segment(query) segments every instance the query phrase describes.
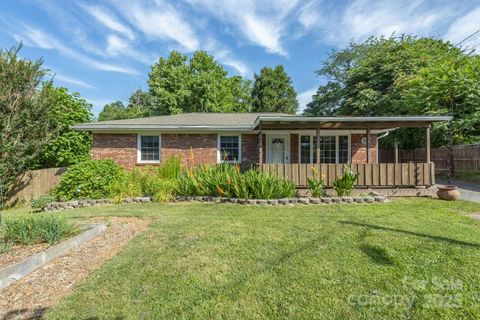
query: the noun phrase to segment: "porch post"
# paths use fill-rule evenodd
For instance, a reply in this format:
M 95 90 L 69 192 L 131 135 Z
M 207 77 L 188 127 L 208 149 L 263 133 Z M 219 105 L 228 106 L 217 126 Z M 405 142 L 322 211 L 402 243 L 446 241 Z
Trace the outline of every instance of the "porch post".
M 366 147 L 366 163 L 368 164 L 370 161 L 370 140 L 371 136 L 370 132 L 370 128 L 367 128 L 366 131 L 367 136 Z
M 258 141 L 258 145 L 259 163 L 260 171 L 264 170 L 263 169 L 263 137 L 261 125 L 259 125 Z
M 320 162 L 320 130 L 318 127 L 316 130 L 316 163 L 319 164 Z
M 430 141 L 430 127 L 426 127 L 425 130 L 425 146 L 426 158 L 426 162 L 429 163 L 431 162 Z
M 399 161 L 399 143 L 395 141 L 394 144 L 394 149 L 395 159 L 395 163 L 398 163 Z

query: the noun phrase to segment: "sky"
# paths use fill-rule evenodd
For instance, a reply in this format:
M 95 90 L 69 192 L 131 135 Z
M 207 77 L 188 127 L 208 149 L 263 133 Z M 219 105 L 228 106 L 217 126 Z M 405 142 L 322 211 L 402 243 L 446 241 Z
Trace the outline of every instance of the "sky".
M 289 0 L 183 0 L 174 1 L 152 0 L 106 0 L 102 1 L 66 0 L 0 0 L 0 48 L 10 48 L 22 41 L 24 46 L 20 53 L 22 57 L 34 60 L 42 58 L 57 85 L 66 87 L 73 92 L 78 92 L 93 105 L 93 111 L 96 116 L 105 104 L 118 100 L 126 102 L 133 91 L 147 88 L 148 73 L 151 65 L 174 50 L 190 55 L 196 50 L 206 50 L 231 74 L 251 78 L 264 66 L 284 65 L 297 92 L 301 111 L 319 86 L 327 80 L 315 76 L 315 71 L 332 50 L 341 49 L 351 41 L 362 41 L 371 36 L 410 34 L 440 38 L 456 44 L 480 28 L 480 0 L 353 0 L 349 1 L 317 0 L 303 1 Z M 480 33 L 461 43 L 464 48 L 473 48 L 480 45 Z

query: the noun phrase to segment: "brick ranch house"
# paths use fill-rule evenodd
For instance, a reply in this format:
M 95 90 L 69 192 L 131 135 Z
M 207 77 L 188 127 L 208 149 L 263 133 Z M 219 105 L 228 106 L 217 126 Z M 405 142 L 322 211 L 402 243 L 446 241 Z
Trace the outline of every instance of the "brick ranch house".
M 378 164 L 378 140 L 393 130 L 403 127 L 424 128 L 427 151 L 430 144 L 430 128 L 433 122 L 450 120 L 450 117 L 435 116 L 399 117 L 312 117 L 275 113 L 188 113 L 183 114 L 111 121 L 94 122 L 76 125 L 74 129 L 91 132 L 93 136 L 93 148 L 92 153 L 94 159 L 113 159 L 119 164 L 128 169 L 148 165 L 155 165 L 170 156 L 180 156 L 185 165 L 214 164 L 226 161 L 249 166 L 253 165 L 271 171 L 274 166 L 276 175 L 280 169 L 286 177 L 294 171 L 303 170 L 302 165 L 311 164 L 319 165 L 319 170 L 325 169 L 338 171 L 346 165 L 368 165 L 360 168 L 377 170 L 373 165 Z M 431 164 L 428 156 L 426 163 Z

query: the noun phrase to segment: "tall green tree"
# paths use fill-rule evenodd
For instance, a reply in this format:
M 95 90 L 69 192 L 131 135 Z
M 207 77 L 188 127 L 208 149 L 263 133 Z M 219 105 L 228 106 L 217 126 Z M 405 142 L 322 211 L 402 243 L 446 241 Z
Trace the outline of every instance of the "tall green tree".
M 100 113 L 99 112 L 98 119 L 100 121 L 115 120 L 126 119 L 128 118 L 126 114 L 126 108 L 123 103 L 122 101 L 116 101 L 105 105 Z
M 32 165 L 32 167 L 46 168 L 60 166 L 68 166 L 85 159 L 89 157 L 92 143 L 91 136 L 87 133 L 74 130 L 70 128 L 73 125 L 81 123 L 90 122 L 92 119 L 91 109 L 92 105 L 82 98 L 79 93 L 69 93 L 67 88 L 60 87 L 56 88 L 50 82 L 42 87 L 42 94 L 48 99 L 50 107 L 48 113 L 55 133 L 50 142 L 45 146 Z
M 42 60 L 32 61 L 19 58 L 18 54 L 21 46 L 8 50 L 0 49 L 0 188 L 6 193 L 13 189 L 19 175 L 25 172 L 54 135 L 54 129 L 49 112 L 49 102 L 48 95 L 42 93 L 41 86 L 47 74 L 47 70 L 42 68 Z
M 148 82 L 150 94 L 156 99 L 155 115 L 168 114 L 174 114 L 186 112 L 226 112 L 245 111 L 248 100 L 248 85 L 238 76 L 229 77 L 227 71 L 210 55 L 203 51 L 196 51 L 190 59 L 177 51 L 172 51 L 168 58 L 160 58 L 158 62 L 153 65 L 150 72 Z
M 432 93 L 438 91 L 440 87 L 446 88 L 454 83 L 450 82 L 455 79 L 456 95 L 464 95 L 467 91 L 459 92 L 467 88 L 457 82 L 474 83 L 479 78 L 473 73 L 460 72 L 468 79 L 460 81 L 461 77 L 456 77 L 462 66 L 461 60 L 472 61 L 472 57 L 450 43 L 432 38 L 419 38 L 408 36 L 371 38 L 360 44 L 352 43 L 344 49 L 332 52 L 320 69 L 316 71 L 319 76 L 324 77 L 327 81 L 325 85 L 320 86 L 312 101 L 307 106 L 305 113 L 309 115 L 354 115 L 358 116 L 448 114 L 452 112 L 455 119 L 453 126 L 457 132 L 465 123 L 458 121 L 461 117 L 459 111 L 469 109 L 472 114 L 471 103 L 464 99 L 455 99 L 455 108 L 446 108 L 440 103 L 432 103 Z M 395 139 L 400 142 L 403 148 L 411 148 L 421 146 L 423 142 L 422 135 L 416 129 L 398 130 L 385 140 L 388 143 Z M 444 124 L 435 125 L 432 135 L 435 147 L 446 143 L 445 137 L 448 132 Z M 471 136 L 461 140 L 459 134 L 454 142 L 471 141 L 475 131 L 471 126 L 469 130 L 462 130 L 462 135 Z M 428 75 L 437 77 L 435 81 L 426 79 Z M 454 71 L 448 72 L 449 68 Z
M 297 95 L 293 86 L 290 78 L 285 71 L 282 65 L 278 65 L 274 68 L 268 67 L 261 68 L 260 74 L 254 74 L 254 82 L 252 90 L 252 109 L 256 112 L 271 112 L 296 113 L 298 106 Z

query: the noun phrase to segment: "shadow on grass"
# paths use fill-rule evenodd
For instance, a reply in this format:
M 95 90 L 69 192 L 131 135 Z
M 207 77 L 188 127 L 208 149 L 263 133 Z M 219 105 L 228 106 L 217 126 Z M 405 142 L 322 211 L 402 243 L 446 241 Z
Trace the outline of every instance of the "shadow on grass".
M 366 255 L 375 263 L 381 265 L 387 266 L 391 266 L 395 265 L 395 264 L 392 258 L 390 257 L 385 249 L 381 247 L 365 244 L 363 244 L 358 248 Z
M 391 231 L 394 232 L 407 234 L 430 239 L 438 241 L 442 241 L 458 245 L 472 247 L 476 248 L 480 248 L 480 244 L 472 243 L 464 241 L 449 238 L 440 236 L 431 235 L 423 233 L 405 230 L 387 227 L 377 225 L 347 221 L 341 221 L 339 223 L 352 225 L 357 226 L 365 227 L 377 230 Z

